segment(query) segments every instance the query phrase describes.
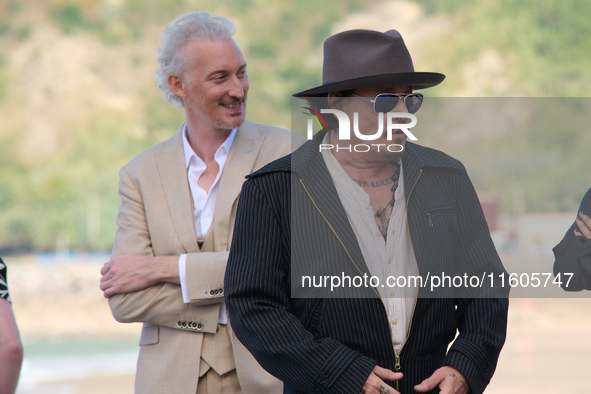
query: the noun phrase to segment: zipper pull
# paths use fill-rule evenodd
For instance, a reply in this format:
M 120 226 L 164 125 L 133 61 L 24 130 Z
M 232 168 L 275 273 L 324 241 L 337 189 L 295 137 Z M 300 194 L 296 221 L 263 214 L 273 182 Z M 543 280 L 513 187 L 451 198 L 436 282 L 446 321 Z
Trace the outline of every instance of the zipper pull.
M 428 215 L 429 225 L 430 227 L 434 227 L 433 224 L 433 223 L 431 219 L 431 215 L 430 213 L 426 213 L 427 217 Z
M 395 372 L 399 372 L 399 371 L 401 367 L 399 353 L 397 353 L 399 352 L 395 353 Z M 397 392 L 398 391 L 400 391 L 400 387 L 399 386 L 400 382 L 399 380 L 395 382 Z

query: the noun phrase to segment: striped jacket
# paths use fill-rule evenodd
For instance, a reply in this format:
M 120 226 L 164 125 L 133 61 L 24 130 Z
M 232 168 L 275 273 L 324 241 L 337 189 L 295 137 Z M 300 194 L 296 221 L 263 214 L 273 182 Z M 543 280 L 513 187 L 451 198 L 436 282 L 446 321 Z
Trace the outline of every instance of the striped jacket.
M 408 336 L 399 357 L 394 354 L 387 315 L 382 302 L 370 289 L 360 289 L 354 294 L 331 295 L 328 288 L 303 295 L 297 288 L 298 276 L 307 269 L 330 269 L 336 274 L 353 275 L 368 271 L 360 249 L 318 148 L 323 132 L 291 155 L 275 161 L 252 175 L 244 184 L 239 203 L 234 235 L 225 277 L 225 295 L 233 328 L 237 336 L 266 370 L 283 381 L 285 393 L 358 393 L 375 365 L 405 373 L 398 383 L 387 382 L 402 393 L 414 393 L 413 387 L 443 365 L 451 365 L 460 371 L 468 381 L 473 393 L 482 393 L 492 377 L 506 334 L 508 302 L 506 298 L 468 298 L 445 294 L 431 297 L 421 292 L 416 304 Z M 498 275 L 505 272 L 492 243 L 478 199 L 466 172 L 460 162 L 438 151 L 407 142 L 402 160 L 409 229 L 420 274 L 467 272 Z M 453 341 L 458 330 L 460 334 L 448 350 L 449 343 Z

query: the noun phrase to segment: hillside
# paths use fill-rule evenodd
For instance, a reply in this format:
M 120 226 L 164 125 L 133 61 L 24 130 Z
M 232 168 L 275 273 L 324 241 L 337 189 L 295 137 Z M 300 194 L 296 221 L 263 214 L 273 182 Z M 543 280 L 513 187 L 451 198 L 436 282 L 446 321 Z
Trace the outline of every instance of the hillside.
M 237 23 L 237 38 L 248 61 L 250 84 L 248 115 L 249 119 L 290 128 L 292 93 L 319 84 L 323 40 L 332 33 L 352 28 L 399 29 L 406 40 L 418 70 L 437 70 L 449 76 L 444 84 L 425 93 L 434 98 L 433 114 L 446 102 L 453 107 L 458 97 L 480 97 L 438 125 L 448 130 L 442 134 L 436 127 L 424 128 L 419 142 L 445 150 L 464 161 L 478 189 L 497 194 L 505 211 L 511 211 L 515 189 L 523 191 L 525 212 L 574 211 L 591 180 L 584 170 L 590 138 L 586 130 L 589 101 L 583 98 L 591 89 L 589 63 L 591 3 L 582 0 L 502 1 L 396 1 L 376 0 L 282 1 L 260 0 L 217 1 L 63 0 L 19 0 L 0 3 L 0 224 L 0 254 L 62 250 L 109 250 L 115 230 L 114 220 L 119 202 L 116 192 L 119 168 L 141 150 L 172 135 L 182 123 L 184 113 L 165 104 L 153 80 L 158 33 L 178 14 L 199 9 L 226 16 Z M 527 97 L 526 102 L 503 107 L 493 97 Z M 567 97 L 549 103 L 535 97 Z M 472 126 L 456 127 L 460 120 Z M 503 121 L 510 108 L 515 110 Z

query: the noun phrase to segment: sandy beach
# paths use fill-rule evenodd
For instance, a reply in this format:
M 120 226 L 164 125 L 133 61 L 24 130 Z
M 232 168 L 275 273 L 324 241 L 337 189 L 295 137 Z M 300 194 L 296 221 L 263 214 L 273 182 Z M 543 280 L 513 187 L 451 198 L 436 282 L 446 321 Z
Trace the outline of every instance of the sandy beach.
M 26 353 L 19 394 L 92 394 L 96 393 L 133 394 L 133 380 L 140 324 L 122 324 L 115 322 L 98 286 L 102 261 L 87 261 L 82 263 L 41 264 L 30 257 L 17 259 L 5 259 L 9 266 L 9 282 L 18 324 L 25 343 Z M 591 299 L 519 298 L 510 300 L 508 335 L 495 374 L 486 394 L 548 394 L 553 393 L 588 394 L 590 378 L 588 371 L 591 351 Z M 502 256 L 509 271 L 513 261 L 523 261 L 521 256 Z M 546 268 L 551 257 L 544 255 L 531 258 Z M 62 375 L 63 369 L 72 369 L 68 378 L 68 371 Z M 60 339 L 55 345 L 49 345 L 56 338 Z

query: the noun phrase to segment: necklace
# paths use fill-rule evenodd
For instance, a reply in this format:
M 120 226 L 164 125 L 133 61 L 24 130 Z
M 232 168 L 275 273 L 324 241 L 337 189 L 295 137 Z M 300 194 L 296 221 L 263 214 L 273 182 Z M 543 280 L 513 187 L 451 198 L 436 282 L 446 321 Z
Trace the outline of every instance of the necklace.
M 387 237 L 387 232 L 390 220 L 390 218 L 386 215 L 388 207 L 393 207 L 395 202 L 395 192 L 397 188 L 400 172 L 400 163 L 392 163 L 394 167 L 394 175 L 390 178 L 393 184 L 391 188 L 392 195 L 391 199 L 384 207 L 376 209 L 375 216 L 380 222 L 378 226 L 381 234 L 385 240 Z

